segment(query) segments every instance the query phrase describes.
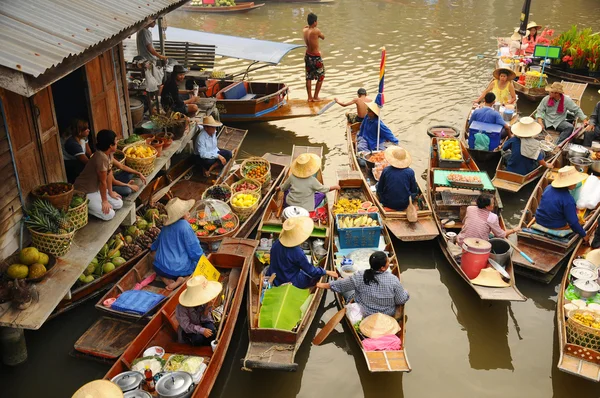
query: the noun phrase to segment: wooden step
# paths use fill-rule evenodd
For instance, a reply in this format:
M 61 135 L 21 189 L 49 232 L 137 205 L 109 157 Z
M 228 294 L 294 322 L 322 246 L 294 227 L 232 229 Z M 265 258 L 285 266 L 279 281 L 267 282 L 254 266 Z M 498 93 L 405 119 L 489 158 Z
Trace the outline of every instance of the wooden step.
M 569 373 L 598 382 L 600 381 L 600 365 L 590 362 L 581 359 L 570 355 L 563 355 L 561 360 L 558 365 L 558 368 L 563 371 Z
M 403 351 L 364 351 L 367 362 L 367 366 L 371 372 L 407 371 L 411 370 L 408 364 Z

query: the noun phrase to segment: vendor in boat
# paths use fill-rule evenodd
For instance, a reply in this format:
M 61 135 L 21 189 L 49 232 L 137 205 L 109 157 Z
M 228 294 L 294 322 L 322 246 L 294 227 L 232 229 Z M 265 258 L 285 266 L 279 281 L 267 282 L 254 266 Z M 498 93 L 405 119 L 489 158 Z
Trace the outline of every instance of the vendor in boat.
M 222 284 L 215 281 L 209 281 L 205 276 L 201 275 L 192 278 L 187 282 L 185 291 L 179 297 L 179 303 L 176 308 L 175 314 L 176 318 L 179 323 L 178 334 L 178 342 L 195 346 L 209 346 L 215 338 L 216 329 L 212 315 L 212 306 L 210 303 L 222 292 Z
M 506 167 L 506 171 L 522 175 L 526 175 L 533 171 L 540 165 L 548 168 L 552 168 L 552 163 L 547 163 L 544 159 L 544 153 L 541 149 L 540 144 L 534 137 L 541 133 L 541 127 L 532 117 L 522 117 L 512 128 L 512 137 L 507 140 L 501 148 L 507 153 Z
M 223 125 L 221 122 L 217 122 L 212 116 L 207 116 L 203 118 L 202 128 L 195 141 L 195 151 L 198 156 L 198 163 L 202 166 L 205 176 L 209 177 L 213 170 L 220 166 L 225 166 L 232 157 L 232 152 L 228 150 L 218 148 L 217 129 Z
M 384 153 L 385 160 L 389 163 L 389 166 L 385 167 L 377 184 L 377 196 L 384 207 L 394 210 L 403 211 L 409 206 L 409 199 L 416 200 L 418 189 L 414 171 L 410 167 L 412 159 L 407 150 L 397 146 L 391 146 L 386 149 Z
M 73 119 L 63 136 L 62 148 L 66 174 L 68 182 L 73 183 L 77 177 L 82 172 L 92 155 L 88 140 L 90 132 L 89 125 L 87 121 L 80 119 Z
M 179 112 L 186 115 L 193 115 L 197 113 L 199 109 L 197 103 L 201 98 L 197 96 L 193 96 L 193 90 L 180 90 L 179 87 L 185 78 L 185 75 L 187 71 L 182 65 L 175 65 L 171 74 L 165 83 L 161 92 L 161 105 L 165 111 Z M 184 100 L 181 95 L 190 95 L 189 98 Z
M 484 103 L 482 107 L 473 111 L 469 120 L 469 124 L 475 121 L 484 123 L 495 124 L 503 126 L 502 136 L 505 136 L 506 134 L 510 134 L 511 128 L 509 123 L 504 120 L 499 112 L 493 109 L 493 105 L 496 100 L 496 95 L 492 92 L 487 92 L 484 97 Z
M 471 238 L 475 238 L 485 240 L 489 240 L 490 233 L 497 238 L 504 238 L 520 230 L 520 228 L 516 228 L 505 231 L 500 227 L 498 215 L 493 212 L 495 205 L 493 197 L 488 194 L 482 194 L 477 198 L 475 206 L 468 206 L 466 212 L 463 222 L 463 226 L 457 238 L 457 245 L 462 246 L 464 239 Z
M 523 38 L 522 42 L 528 46 L 524 50 L 526 55 L 530 55 L 534 53 L 535 46 L 539 44 L 549 44 L 549 39 L 545 37 L 547 31 L 542 31 L 543 26 L 539 25 L 533 21 L 530 21 L 527 26 L 527 35 Z M 549 31 L 549 36 L 553 35 Z
M 377 140 L 379 127 L 379 147 L 383 148 L 387 141 L 397 145 L 399 141 L 385 124 L 379 120 L 379 106 L 374 102 L 370 102 L 366 104 L 367 106 L 367 117 L 363 120 L 359 131 L 357 135 L 357 152 L 377 150 L 378 145 Z
M 586 232 L 580 224 L 577 215 L 576 203 L 570 191 L 575 189 L 579 183 L 583 181 L 589 176 L 585 173 L 578 172 L 573 166 L 565 166 L 558 170 L 558 175 L 544 191 L 535 214 L 535 222 L 539 225 L 545 228 L 559 230 L 569 228 L 582 237 L 586 237 Z
M 474 103 L 480 103 L 484 98 L 487 93 L 491 92 L 495 94 L 496 101 L 502 104 L 514 104 L 517 100 L 513 82 L 516 76 L 515 72 L 506 68 L 497 68 L 493 73 L 494 78 Z
M 347 114 L 350 123 L 357 123 L 363 121 L 367 114 L 367 104 L 373 101 L 367 97 L 367 92 L 365 88 L 360 88 L 357 92 L 357 97 L 350 101 L 346 102 L 340 102 L 337 97 L 333 99 L 339 106 L 346 107 L 352 105 L 356 105 L 357 114 Z
M 166 204 L 167 219 L 157 239 L 152 243 L 150 250 L 155 253 L 153 263 L 155 271 L 165 284 L 168 290 L 173 290 L 182 284 L 188 276 L 192 274 L 203 252 L 199 242 L 188 220 L 191 214 L 189 214 L 195 203 L 195 199 L 185 200 L 173 198 Z
M 596 105 L 588 121 L 588 123 L 585 129 L 583 145 L 587 147 L 592 147 L 592 142 L 600 140 L 600 100 Z M 600 90 L 597 92 L 600 93 Z
M 578 105 L 568 96 L 564 94 L 564 87 L 562 83 L 555 82 L 545 88 L 549 95 L 543 98 L 536 110 L 536 117 L 539 124 L 545 129 L 553 129 L 560 133 L 557 143 L 558 144 L 569 138 L 575 128 L 571 123 L 567 121 L 567 113 L 572 112 L 580 121 L 587 122 L 587 117 Z
M 404 289 L 397 276 L 388 271 L 390 265 L 390 261 L 386 254 L 382 251 L 376 251 L 370 255 L 369 262 L 370 268 L 364 271 L 358 271 L 349 277 L 340 279 L 327 283 L 317 283 L 317 288 L 330 289 L 337 293 L 341 293 L 345 298 L 347 303 L 352 299 L 361 306 L 363 318 L 375 313 L 380 313 L 394 317 L 396 310 L 396 306 L 405 304 L 409 299 L 409 293 Z
M 309 238 L 314 228 L 314 223 L 311 218 L 303 216 L 289 218 L 283 223 L 282 230 L 278 240 L 274 242 L 270 252 L 270 265 L 266 272 L 266 277 L 275 274 L 274 285 L 279 286 L 286 283 L 291 283 L 296 287 L 302 289 L 306 289 L 314 286 L 322 276 L 327 275 L 333 277 L 337 277 L 337 273 L 315 266 L 309 262 L 300 245 Z
M 321 159 L 318 155 L 311 153 L 303 153 L 294 159 L 290 168 L 291 174 L 278 189 L 287 192 L 284 201 L 284 206 L 296 206 L 301 207 L 312 213 L 318 205 L 325 199 L 327 192 L 340 189 L 339 185 L 327 187 L 322 184 L 314 175 L 321 169 Z

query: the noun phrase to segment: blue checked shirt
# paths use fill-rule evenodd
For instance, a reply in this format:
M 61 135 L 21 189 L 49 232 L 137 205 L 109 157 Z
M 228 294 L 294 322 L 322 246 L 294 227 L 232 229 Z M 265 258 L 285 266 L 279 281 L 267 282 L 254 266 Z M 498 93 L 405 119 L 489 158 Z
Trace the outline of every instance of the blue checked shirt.
M 348 298 L 348 302 L 353 298 L 362 307 L 364 318 L 375 313 L 382 313 L 390 316 L 394 316 L 397 305 L 403 305 L 408 301 L 409 295 L 396 276 L 389 272 L 382 272 L 375 273 L 375 278 L 379 283 L 372 282 L 368 285 L 364 283 L 363 278 L 364 271 L 360 271 L 347 278 L 341 278 L 334 281 L 330 282 L 331 289 L 337 293 L 347 292 L 354 290 L 354 294 Z

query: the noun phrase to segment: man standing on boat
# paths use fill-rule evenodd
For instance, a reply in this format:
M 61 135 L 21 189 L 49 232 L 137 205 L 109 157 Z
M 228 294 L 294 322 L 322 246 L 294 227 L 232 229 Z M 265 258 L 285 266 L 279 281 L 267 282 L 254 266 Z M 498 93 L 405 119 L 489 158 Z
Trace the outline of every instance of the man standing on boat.
M 372 102 L 372 100 L 367 97 L 367 92 L 365 88 L 360 88 L 357 92 L 357 97 L 350 101 L 345 103 L 339 101 L 338 98 L 334 98 L 334 100 L 339 106 L 346 107 L 355 104 L 357 112 L 356 114 L 351 113 L 347 113 L 347 116 L 350 123 L 357 123 L 363 121 L 367 114 L 367 103 Z
M 588 124 L 585 129 L 584 140 L 583 145 L 588 147 L 592 147 L 592 142 L 595 141 L 600 140 L 600 100 L 596 105 L 593 112 L 589 119 Z M 597 91 L 600 93 L 600 90 Z
M 307 18 L 308 25 L 303 28 L 303 37 L 307 48 L 305 56 L 306 82 L 306 87 L 308 95 L 308 101 L 312 102 L 321 100 L 318 96 L 325 77 L 325 70 L 319 47 L 319 39 L 325 40 L 324 35 L 317 26 L 317 15 L 313 13 L 310 13 Z M 314 97 L 312 94 L 312 80 L 316 80 Z
M 557 144 L 560 144 L 572 134 L 574 127 L 571 123 L 566 120 L 568 111 L 574 113 L 577 118 L 585 122 L 587 117 L 578 105 L 568 96 L 564 95 L 564 88 L 562 83 L 555 82 L 550 86 L 546 87 L 546 91 L 550 94 L 543 98 L 536 111 L 537 120 L 543 129 L 554 129 L 560 133 Z

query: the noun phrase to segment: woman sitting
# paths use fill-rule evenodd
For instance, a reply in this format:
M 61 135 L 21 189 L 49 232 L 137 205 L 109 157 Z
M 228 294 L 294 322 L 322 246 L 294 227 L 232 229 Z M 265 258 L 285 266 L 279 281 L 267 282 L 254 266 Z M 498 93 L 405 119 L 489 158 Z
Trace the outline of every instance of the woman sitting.
M 310 153 L 304 153 L 295 158 L 291 166 L 291 174 L 279 189 L 288 192 L 285 198 L 284 206 L 298 206 L 303 208 L 310 212 L 314 211 L 316 206 L 324 200 L 326 192 L 339 189 L 338 185 L 327 187 L 320 183 L 314 175 L 321 169 L 321 159 L 318 155 Z
M 270 265 L 266 272 L 266 277 L 275 274 L 274 285 L 279 286 L 285 283 L 291 283 L 296 287 L 302 289 L 310 288 L 316 284 L 320 278 L 326 274 L 333 277 L 337 277 L 336 273 L 332 271 L 326 271 L 320 267 L 316 267 L 308 261 L 300 245 L 309 238 L 314 228 L 314 224 L 311 218 L 302 216 L 288 219 L 283 224 L 282 231 L 278 240 L 274 242 L 270 252 Z
M 153 263 L 155 271 L 165 284 L 168 290 L 173 290 L 182 284 L 188 276 L 193 273 L 200 258 L 204 254 L 200 244 L 188 220 L 190 216 L 189 212 L 195 204 L 195 200 L 182 200 L 178 198 L 173 198 L 166 204 L 167 218 L 158 237 L 151 245 L 151 251 L 156 252 Z
M 482 194 L 477 199 L 476 206 L 467 206 L 466 215 L 463 221 L 463 227 L 457 238 L 458 245 L 462 246 L 464 239 L 471 238 L 476 238 L 488 241 L 491 233 L 498 238 L 504 238 L 513 233 L 518 232 L 520 228 L 511 229 L 506 231 L 501 228 L 498 215 L 493 212 L 494 208 L 494 200 L 490 195 Z
M 506 141 L 501 149 L 506 152 L 510 151 L 506 161 L 506 171 L 522 175 L 527 175 L 541 165 L 551 169 L 552 164 L 545 161 L 543 152 L 538 141 L 534 137 L 541 133 L 542 128 L 540 124 L 536 123 L 534 119 L 530 117 L 522 117 L 511 129 L 513 136 Z
M 178 334 L 178 342 L 195 346 L 205 346 L 210 345 L 211 341 L 215 339 L 216 330 L 212 314 L 212 307 L 211 303 L 219 294 L 222 290 L 222 284 L 215 281 L 209 281 L 202 275 L 191 278 L 187 283 L 185 291 L 179 296 L 179 303 L 176 308 L 176 318 L 179 323 Z
M 345 296 L 347 302 L 353 299 L 360 305 L 363 316 L 366 317 L 375 313 L 382 313 L 393 317 L 396 311 L 396 306 L 405 304 L 409 299 L 409 293 L 405 290 L 397 277 L 390 272 L 387 272 L 390 264 L 389 259 L 385 253 L 381 251 L 372 253 L 369 259 L 370 268 L 364 271 L 359 271 L 347 278 L 343 278 L 327 283 L 317 283 L 317 288 L 330 289 L 337 293 L 348 293 Z
M 393 210 L 403 211 L 409 206 L 409 198 L 416 199 L 418 192 L 418 188 L 415 176 L 414 171 L 409 167 L 412 161 L 410 154 L 404 149 L 397 146 L 387 147 L 384 153 L 384 157 L 389 164 L 383 171 L 377 185 L 377 195 L 382 205 Z
M 544 37 L 545 31 L 539 32 L 543 27 L 539 25 L 532 21 L 528 23 L 527 28 L 527 35 L 523 39 L 523 43 L 528 45 L 525 49 L 525 54 L 530 55 L 534 53 L 535 47 L 538 44 L 546 44 L 550 41 Z
M 515 72 L 509 69 L 503 68 L 498 68 L 493 73 L 494 78 L 474 103 L 479 104 L 488 92 L 493 92 L 496 97 L 496 102 L 506 105 L 507 104 L 514 104 L 517 100 L 513 82 L 516 76 Z
M 187 71 L 182 65 L 175 65 L 171 74 L 163 86 L 161 93 L 161 104 L 165 112 L 179 112 L 185 115 L 193 115 L 197 113 L 199 108 L 196 103 L 199 101 L 199 97 L 193 95 L 193 90 L 180 90 L 179 86 L 185 78 L 185 75 Z M 185 100 L 180 96 L 183 94 L 192 94 L 192 96 Z
M 88 143 L 88 138 L 90 131 L 88 122 L 80 119 L 74 119 L 67 130 L 67 135 L 62 146 L 63 155 L 68 182 L 73 183 L 85 167 L 92 155 L 92 152 Z

